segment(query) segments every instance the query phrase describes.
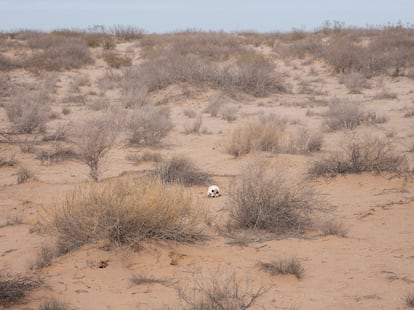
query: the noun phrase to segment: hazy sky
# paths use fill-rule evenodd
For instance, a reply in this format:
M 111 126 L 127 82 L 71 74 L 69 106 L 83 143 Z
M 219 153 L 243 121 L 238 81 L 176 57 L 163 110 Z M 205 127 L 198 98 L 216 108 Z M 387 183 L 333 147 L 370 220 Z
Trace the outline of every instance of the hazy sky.
M 389 23 L 394 24 L 398 22 L 414 24 L 414 0 L 286 0 L 162 0 L 138 1 L 126 0 L 91 0 L 87 1 L 75 0 L 70 1 L 48 0 L 0 0 L 0 30 L 15 30 L 23 28 L 46 30 L 61 28 L 84 28 L 95 25 L 111 26 L 116 25 L 130 25 L 142 28 L 149 32 L 167 32 L 192 28 L 206 30 L 220 30 L 231 31 L 252 30 L 261 31 L 290 30 L 294 28 L 303 28 L 307 30 L 313 30 L 327 20 L 335 20 L 343 22 L 348 26 L 385 25 Z

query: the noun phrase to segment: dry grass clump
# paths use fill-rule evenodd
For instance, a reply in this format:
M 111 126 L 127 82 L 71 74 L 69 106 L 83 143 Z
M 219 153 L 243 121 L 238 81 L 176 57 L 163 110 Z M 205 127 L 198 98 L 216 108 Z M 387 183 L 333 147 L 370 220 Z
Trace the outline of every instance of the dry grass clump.
M 110 27 L 109 32 L 113 34 L 118 40 L 125 41 L 130 41 L 142 39 L 145 33 L 143 29 L 132 26 L 116 25 L 112 27 Z
M 132 64 L 132 59 L 128 56 L 113 52 L 107 52 L 103 54 L 103 58 L 106 63 L 112 68 L 118 68 L 122 67 L 129 66 Z
M 188 281 L 184 284 L 179 283 L 178 292 L 180 299 L 184 304 L 181 308 L 188 310 L 217 310 L 221 309 L 232 310 L 249 309 L 254 305 L 259 297 L 263 295 L 265 289 L 252 290 L 248 285 L 248 280 L 245 285 L 236 277 L 235 273 L 230 274 L 221 272 L 215 272 L 213 276 L 206 278 L 202 275 L 194 276 L 192 281 Z
M 302 153 L 309 153 L 318 151 L 321 149 L 323 141 L 323 136 L 321 132 L 317 131 L 313 131 L 303 127 L 300 127 L 296 135 L 292 138 L 293 142 L 293 150 L 291 151 Z
M 97 181 L 101 172 L 101 166 L 102 160 L 111 148 L 115 142 L 118 132 L 113 119 L 109 117 L 102 117 L 100 118 L 94 118 L 81 121 L 74 126 L 72 139 L 78 149 L 78 154 L 80 159 L 89 166 L 90 170 L 89 174 L 93 180 Z
M 12 275 L 0 274 L 0 306 L 4 307 L 8 307 L 12 305 L 22 303 L 28 292 L 39 287 L 42 281 L 36 276 L 32 274 L 18 275 Z
M 20 184 L 28 182 L 29 180 L 34 178 L 34 175 L 33 171 L 27 168 L 23 167 L 22 167 L 18 169 L 17 174 L 17 183 Z
M 157 152 L 145 151 L 143 152 L 138 154 L 136 153 L 128 153 L 126 157 L 127 160 L 131 161 L 135 164 L 137 165 L 142 162 L 160 162 L 162 159 L 162 155 L 159 153 Z
M 33 265 L 33 267 L 40 268 L 38 269 L 44 268 L 51 265 L 52 264 L 52 260 L 56 255 L 56 250 L 55 248 L 46 246 L 43 246 L 38 250 L 36 259 Z
M 51 219 L 51 224 L 59 239 L 59 253 L 64 253 L 83 244 L 100 240 L 107 240 L 120 244 L 130 245 L 134 247 L 139 246 L 141 241 L 146 239 L 167 240 L 174 240 L 180 242 L 194 242 L 203 238 L 202 232 L 200 212 L 192 207 L 193 199 L 190 193 L 179 185 L 168 185 L 156 179 L 117 179 L 106 182 L 87 184 L 77 188 L 66 196 L 66 200 L 57 206 Z
M 267 263 L 261 262 L 260 265 L 261 269 L 267 272 L 268 272 L 272 275 L 280 275 L 278 274 L 285 275 L 290 274 L 296 276 L 297 279 L 301 279 L 303 275 L 304 269 L 301 264 L 299 259 L 296 257 L 290 257 L 292 258 L 278 260 L 276 261 L 272 261 L 271 263 Z
M 340 100 L 332 100 L 328 107 L 328 110 L 325 114 L 325 124 L 328 129 L 332 131 L 342 129 L 353 129 L 360 125 L 366 118 L 366 114 L 356 102 L 352 102 Z
M 170 111 L 168 107 L 163 107 L 146 106 L 134 109 L 128 123 L 129 142 L 134 145 L 143 146 L 154 146 L 159 145 L 161 141 L 173 127 L 170 117 Z
M 241 174 L 234 182 L 229 194 L 227 205 L 229 212 L 229 219 L 228 223 L 230 228 L 241 229 L 261 230 L 273 233 L 277 233 L 281 234 L 298 232 L 305 228 L 310 222 L 310 216 L 316 209 L 318 201 L 315 193 L 312 188 L 302 181 L 288 180 L 286 176 L 278 170 L 274 170 L 269 168 L 264 161 L 257 160 L 252 162 L 244 168 Z
M 397 154 L 394 151 L 392 142 L 387 139 L 383 139 L 372 136 L 355 136 L 342 142 L 342 150 L 327 157 L 313 163 L 309 170 L 309 174 L 316 177 L 321 176 L 335 176 L 339 174 L 368 172 L 379 172 L 401 173 L 408 172 L 409 168 L 406 156 Z
M 4 105 L 8 117 L 12 124 L 11 130 L 16 133 L 23 134 L 28 134 L 38 132 L 44 132 L 46 124 L 49 118 L 50 107 L 47 103 L 49 100 L 49 96 L 45 91 L 41 90 L 36 92 L 21 92 L 13 96 L 8 103 Z
M 181 156 L 176 156 L 169 159 L 158 162 L 155 171 L 152 173 L 156 176 L 160 178 L 160 180 L 166 183 L 177 183 L 182 184 L 186 186 L 199 185 L 204 185 L 208 183 L 209 179 L 207 174 L 199 170 L 193 162 L 189 159 L 185 157 Z
M 1 54 L 0 55 L 0 71 L 5 72 L 3 71 L 8 71 L 22 67 L 21 66 L 21 62 L 17 60 L 13 59 L 10 58 Z
M 57 300 L 58 299 L 53 298 L 49 298 L 42 302 L 39 307 L 39 310 L 68 310 L 70 309 L 68 305 Z
M 256 121 L 237 128 L 233 131 L 228 139 L 225 143 L 225 151 L 237 157 L 256 151 L 275 152 L 273 153 L 281 152 L 283 148 L 283 144 L 286 137 L 285 129 L 285 125 L 277 120 L 276 122 L 270 121 Z

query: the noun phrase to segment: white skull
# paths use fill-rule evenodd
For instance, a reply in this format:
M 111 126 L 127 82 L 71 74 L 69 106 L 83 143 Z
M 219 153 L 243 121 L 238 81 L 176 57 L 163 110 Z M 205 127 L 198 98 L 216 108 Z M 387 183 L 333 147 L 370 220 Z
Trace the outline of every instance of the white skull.
M 209 186 L 209 187 L 207 192 L 208 196 L 213 198 L 221 196 L 219 187 L 216 185 L 213 185 Z

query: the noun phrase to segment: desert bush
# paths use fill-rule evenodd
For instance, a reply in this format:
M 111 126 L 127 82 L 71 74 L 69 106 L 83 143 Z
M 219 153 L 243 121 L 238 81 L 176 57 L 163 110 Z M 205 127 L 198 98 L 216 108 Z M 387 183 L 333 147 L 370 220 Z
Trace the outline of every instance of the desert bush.
M 331 101 L 328 107 L 328 110 L 325 114 L 325 118 L 324 122 L 326 126 L 329 130 L 333 131 L 341 129 L 353 129 L 361 124 L 366 118 L 366 114 L 356 102 L 352 102 L 335 99 Z
M 40 286 L 41 282 L 40 278 L 32 274 L 18 275 L 12 275 L 0 274 L 0 306 L 4 307 L 8 307 L 14 304 L 18 304 L 22 302 L 26 296 L 28 292 L 32 291 Z
M 9 119 L 12 123 L 12 131 L 16 133 L 24 133 L 28 134 L 36 132 L 44 132 L 46 123 L 49 118 L 50 107 L 46 104 L 49 99 L 48 94 L 41 91 L 36 92 L 21 92 L 13 96 L 10 100 L 10 102 L 5 105 L 6 112 Z
M 364 57 L 366 56 L 367 52 L 364 48 L 356 44 L 353 40 L 348 37 L 339 37 L 331 42 L 324 50 L 324 57 L 327 62 L 333 67 L 336 72 L 341 73 L 349 73 L 353 71 L 360 71 L 363 69 L 365 61 Z
M 368 172 L 381 172 L 400 173 L 407 172 L 409 169 L 406 157 L 395 153 L 393 149 L 393 143 L 388 139 L 383 139 L 372 136 L 354 136 L 347 139 L 341 143 L 341 151 L 334 153 L 326 158 L 321 159 L 313 163 L 309 170 L 310 176 L 335 176 L 339 174 Z
M 221 118 L 229 122 L 231 122 L 237 119 L 237 115 L 236 117 L 237 111 L 237 107 L 229 105 L 224 105 L 220 107 L 219 113 Z
M 118 132 L 113 120 L 109 117 L 102 117 L 100 118 L 94 118 L 82 121 L 75 125 L 72 139 L 79 150 L 78 152 L 80 160 L 89 166 L 90 170 L 89 174 L 94 181 L 98 181 L 100 173 L 102 160 L 110 149 L 111 149 L 116 139 Z
M 51 220 L 53 230 L 57 232 L 60 244 L 60 251 L 64 253 L 83 244 L 100 240 L 108 240 L 112 242 L 134 246 L 139 246 L 141 241 L 146 239 L 165 240 L 174 240 L 180 242 L 194 242 L 203 238 L 200 215 L 199 210 L 194 209 L 192 205 L 193 201 L 191 194 L 179 185 L 168 185 L 155 179 L 118 179 L 100 183 L 91 183 L 77 188 L 66 196 L 66 200 L 56 208 Z
M 182 184 L 187 186 L 198 185 L 205 185 L 210 180 L 207 174 L 199 170 L 193 162 L 187 158 L 180 156 L 176 156 L 169 159 L 158 162 L 155 171 L 152 173 L 166 183 L 177 183 Z
M 202 117 L 200 114 L 199 116 L 195 118 L 192 122 L 186 123 L 184 126 L 185 134 L 193 134 L 191 133 L 199 134 L 202 123 Z
M 197 112 L 193 109 L 191 108 L 187 108 L 183 110 L 183 114 L 189 118 L 195 118 L 197 116 Z
M 310 222 L 310 215 L 316 210 L 317 196 L 310 186 L 303 181 L 288 180 L 280 170 L 269 169 L 266 165 L 264 161 L 255 160 L 245 167 L 239 177 L 234 181 L 229 193 L 229 198 L 227 202 L 227 207 L 229 211 L 229 219 L 228 223 L 230 228 L 241 229 L 262 230 L 274 233 L 288 233 L 297 232 L 306 227 Z
M 299 259 L 296 257 L 290 257 L 292 258 L 278 260 L 276 261 L 272 261 L 271 263 L 267 263 L 261 262 L 260 265 L 261 269 L 265 271 L 270 273 L 272 275 L 279 275 L 279 274 L 283 275 L 290 274 L 296 276 L 297 279 L 301 279 L 303 275 L 304 269 L 301 264 Z
M 122 55 L 118 53 L 112 52 L 107 52 L 103 54 L 103 58 L 106 63 L 112 68 L 118 68 L 126 66 L 130 66 L 132 63 L 132 59 L 129 57 L 125 55 Z
M 209 61 L 197 55 L 179 55 L 175 50 L 170 50 L 156 57 L 150 59 L 139 65 L 131 67 L 131 70 L 135 72 L 134 75 L 138 77 L 135 82 L 137 85 L 144 86 L 150 92 L 166 88 L 170 85 L 183 83 L 198 86 L 210 87 L 231 94 L 241 91 L 258 97 L 267 95 L 269 93 L 286 91 L 281 75 L 275 72 L 273 62 L 269 59 L 259 54 L 250 53 L 235 61 L 224 63 L 217 63 Z
M 335 220 L 326 220 L 321 223 L 320 226 L 323 236 L 334 235 L 341 237 L 346 237 L 347 233 L 347 231 L 342 223 Z
M 42 49 L 42 52 L 36 52 L 26 60 L 24 66 L 29 70 L 37 72 L 42 71 L 53 71 L 68 70 L 82 67 L 84 65 L 93 63 L 93 59 L 86 43 L 82 39 L 74 37 L 66 37 L 58 35 L 50 35 L 48 36 L 38 42 L 32 42 L 32 47 Z
M 236 157 L 256 151 L 274 152 L 275 153 L 283 151 L 284 140 L 286 136 L 284 124 L 279 122 L 267 121 L 264 122 L 256 121 L 237 128 L 232 133 L 225 143 L 225 151 Z
M 170 119 L 170 111 L 168 107 L 163 107 L 145 106 L 143 107 L 134 109 L 128 123 L 129 141 L 132 145 L 147 146 L 152 146 L 159 145 L 162 139 L 166 136 L 173 126 Z
M 179 283 L 178 292 L 180 299 L 184 304 L 182 309 L 191 310 L 217 310 L 222 309 L 231 310 L 248 309 L 252 307 L 260 296 L 264 293 L 263 287 L 253 291 L 247 284 L 243 285 L 240 280 L 236 277 L 235 273 L 230 274 L 228 273 L 218 272 L 206 279 L 203 275 L 194 276 L 192 281 L 186 281 L 185 284 Z
M 25 183 L 34 177 L 34 173 L 29 169 L 24 167 L 22 167 L 18 169 L 17 174 L 17 183 L 20 184 Z
M 10 95 L 11 88 L 12 82 L 11 84 L 11 79 L 9 74 L 4 74 L 4 73 L 0 75 L 0 97 L 6 97 Z
M 208 105 L 203 111 L 204 113 L 208 113 L 211 115 L 210 116 L 214 117 L 218 116 L 220 109 L 229 99 L 223 94 L 222 93 L 218 93 L 209 97 L 208 100 L 209 104 Z
M 42 302 L 39 307 L 39 310 L 68 310 L 70 309 L 68 305 L 59 301 L 58 300 L 53 298 L 49 298 Z

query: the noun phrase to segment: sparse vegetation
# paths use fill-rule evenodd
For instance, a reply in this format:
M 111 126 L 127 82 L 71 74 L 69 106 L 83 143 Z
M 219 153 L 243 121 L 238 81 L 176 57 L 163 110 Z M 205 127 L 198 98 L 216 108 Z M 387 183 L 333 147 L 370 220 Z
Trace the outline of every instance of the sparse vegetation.
M 383 139 L 373 136 L 353 136 L 342 143 L 341 151 L 333 154 L 327 157 L 314 162 L 309 171 L 310 176 L 335 176 L 339 174 L 369 172 L 378 172 L 403 173 L 409 170 L 407 159 L 404 155 L 398 155 L 394 152 L 391 141 L 387 139 Z
M 155 170 L 153 174 L 161 179 L 164 183 L 177 183 L 182 184 L 187 186 L 200 185 L 205 185 L 210 180 L 207 174 L 199 170 L 193 162 L 187 158 L 180 156 L 176 156 L 169 159 L 158 162 Z
M 43 246 L 38 250 L 37 255 L 37 257 L 35 261 L 33 266 L 37 268 L 44 268 L 51 265 L 52 261 L 56 254 L 56 252 L 55 248 L 47 246 Z
M 114 144 L 118 132 L 113 121 L 108 118 L 93 118 L 79 123 L 75 128 L 73 138 L 74 141 L 79 150 L 79 158 L 89 166 L 90 170 L 89 174 L 94 181 L 98 181 L 100 173 L 102 160 Z
M 93 183 L 79 187 L 67 195 L 66 199 L 61 205 L 57 206 L 50 223 L 57 234 L 59 239 L 59 254 L 65 253 L 83 244 L 100 240 L 107 240 L 120 244 L 126 244 L 136 248 L 140 247 L 140 242 L 145 239 L 166 240 L 174 240 L 180 242 L 194 242 L 203 238 L 200 212 L 192 207 L 193 199 L 189 192 L 179 185 L 168 185 L 154 179 L 119 179 L 100 183 Z
M 132 59 L 129 57 L 125 55 L 121 55 L 121 54 L 110 51 L 111 52 L 107 51 L 109 52 L 104 53 L 103 58 L 108 65 L 112 68 L 118 68 L 122 67 L 129 66 L 132 64 Z
M 0 167 L 12 167 L 16 166 L 17 162 L 14 155 L 5 156 L 1 155 L 0 156 Z
M 229 193 L 229 198 L 227 204 L 229 212 L 229 227 L 237 229 L 244 229 L 261 230 L 279 234 L 292 233 L 297 233 L 304 229 L 310 222 L 310 215 L 316 210 L 318 201 L 316 194 L 311 187 L 302 181 L 297 181 L 289 180 L 278 170 L 270 169 L 262 160 L 255 160 L 245 167 L 239 177 L 234 180 L 233 185 Z
M 272 261 L 271 263 L 267 263 L 261 262 L 260 265 L 261 269 L 265 271 L 270 273 L 272 275 L 280 275 L 278 274 L 285 275 L 290 274 L 295 276 L 297 279 L 301 279 L 303 275 L 304 269 L 301 264 L 299 259 L 296 257 L 290 257 L 292 258 L 278 260 L 276 261 Z
M 0 305 L 4 307 L 8 307 L 14 304 L 18 304 L 24 301 L 25 296 L 26 297 L 27 293 L 40 286 L 41 280 L 36 276 L 32 274 L 16 275 L 0 274 Z

